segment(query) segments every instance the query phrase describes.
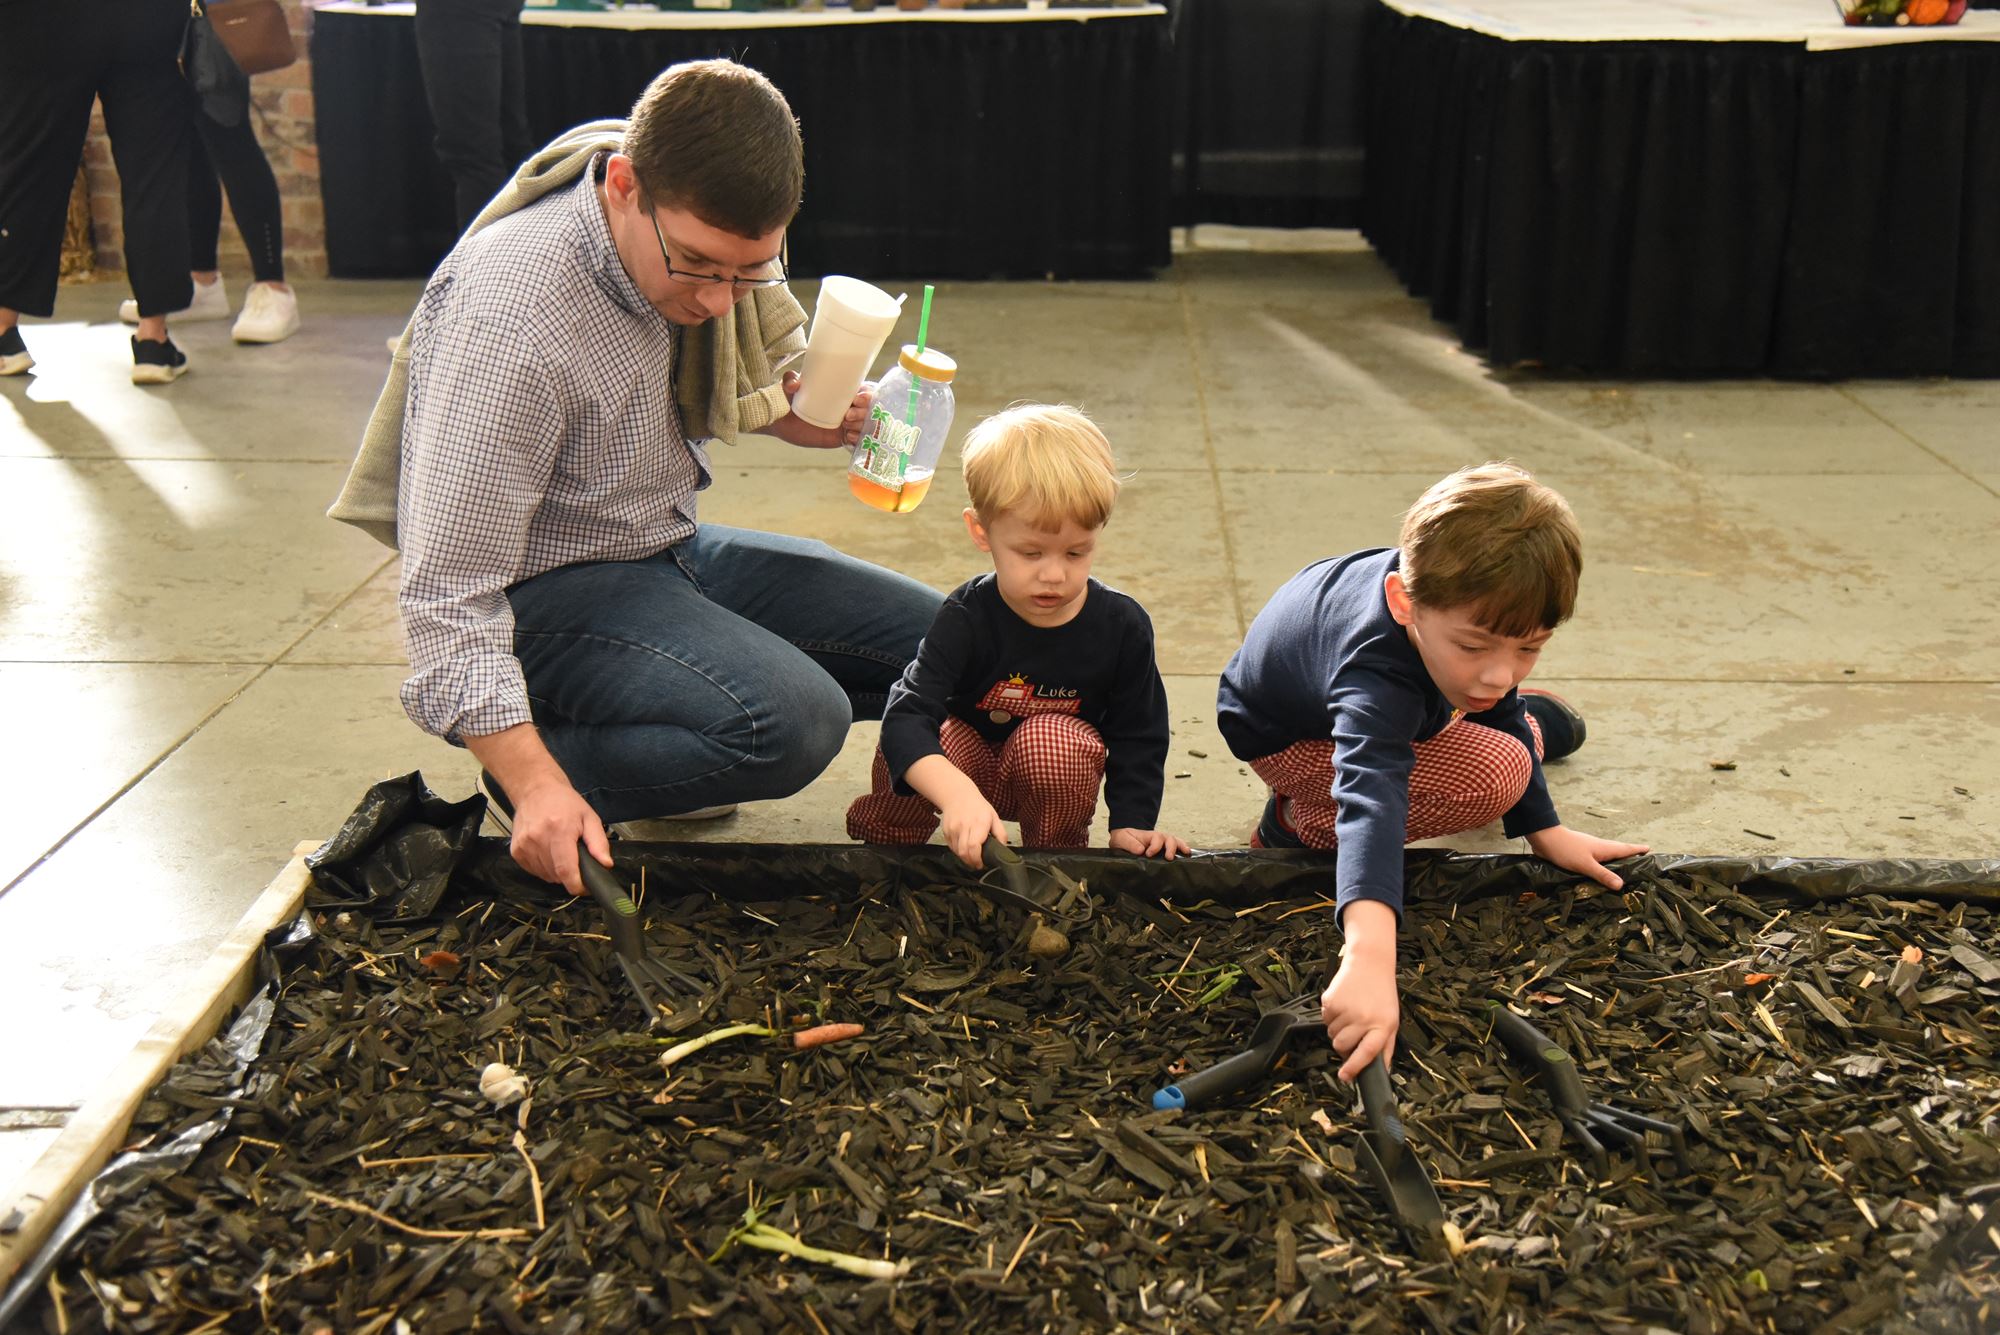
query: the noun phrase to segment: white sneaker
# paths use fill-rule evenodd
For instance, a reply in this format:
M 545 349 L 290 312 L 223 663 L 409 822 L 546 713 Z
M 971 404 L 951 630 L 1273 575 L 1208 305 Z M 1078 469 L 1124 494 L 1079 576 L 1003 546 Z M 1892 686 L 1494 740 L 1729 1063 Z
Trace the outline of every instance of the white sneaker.
M 232 329 L 232 338 L 239 343 L 271 344 L 287 339 L 299 329 L 300 321 L 295 293 L 276 284 L 259 282 L 249 288 L 243 309 Z
M 733 815 L 739 810 L 739 804 L 729 803 L 700 808 L 660 818 L 671 821 L 708 821 L 720 819 Z
M 735 814 L 738 809 L 737 804 L 723 804 L 667 816 L 639 819 L 615 823 L 607 827 L 608 833 L 614 838 L 641 842 L 672 841 L 680 837 L 678 828 L 688 822 L 703 822 L 719 820 Z
M 186 309 L 167 313 L 169 320 L 177 322 L 209 321 L 228 318 L 230 311 L 224 281 L 219 277 L 210 285 L 195 281 L 193 299 Z M 121 302 L 118 314 L 121 321 L 128 324 L 138 324 L 140 317 L 135 299 L 128 298 Z
M 24 373 L 35 365 L 34 359 L 21 337 L 18 324 L 0 335 L 0 376 L 10 376 Z

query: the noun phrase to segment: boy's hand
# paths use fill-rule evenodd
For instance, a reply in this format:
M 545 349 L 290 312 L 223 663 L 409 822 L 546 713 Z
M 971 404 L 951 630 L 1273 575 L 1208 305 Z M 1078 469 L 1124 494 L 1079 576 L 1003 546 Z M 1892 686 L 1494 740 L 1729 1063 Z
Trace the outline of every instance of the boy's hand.
M 943 754 L 936 753 L 919 758 L 904 772 L 904 782 L 939 809 L 942 834 L 953 853 L 974 870 L 983 870 L 982 848 L 989 835 L 1007 844 L 1007 832 L 998 814 L 970 778 L 951 764 Z
M 1396 979 L 1396 912 L 1389 905 L 1373 900 L 1354 900 L 1341 913 L 1346 940 L 1340 967 L 1322 995 L 1322 1014 L 1332 1046 L 1344 1059 L 1338 1073 L 1342 1081 L 1353 1081 L 1379 1054 L 1386 1066 L 1393 1057 L 1400 1019 Z
M 1649 846 L 1606 840 L 1558 825 L 1527 835 L 1527 841 L 1536 855 L 1556 865 L 1594 880 L 1613 890 L 1623 889 L 1623 879 L 1602 864 L 1608 861 L 1649 852 Z
M 975 870 L 983 870 L 983 845 L 989 836 L 997 838 L 1003 843 L 1008 843 L 1007 829 L 992 805 L 975 793 L 971 797 L 941 807 L 941 830 L 946 842 L 955 855 Z
M 1385 962 L 1369 956 L 1349 953 L 1322 995 L 1322 1017 L 1334 1048 L 1344 1059 L 1338 1073 L 1342 1081 L 1353 1081 L 1379 1054 L 1386 1064 L 1393 1058 L 1400 1017 L 1393 956 Z
M 1189 854 L 1191 847 L 1183 840 L 1162 830 L 1144 830 L 1128 827 L 1110 830 L 1108 843 L 1112 849 L 1144 857 L 1160 856 L 1168 860 Z

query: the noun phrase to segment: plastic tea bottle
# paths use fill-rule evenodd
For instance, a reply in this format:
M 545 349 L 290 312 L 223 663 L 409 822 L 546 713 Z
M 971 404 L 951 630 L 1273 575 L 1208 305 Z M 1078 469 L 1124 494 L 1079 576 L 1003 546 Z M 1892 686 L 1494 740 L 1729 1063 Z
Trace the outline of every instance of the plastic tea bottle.
M 952 383 L 956 370 L 955 360 L 936 349 L 907 344 L 902 347 L 897 364 L 879 383 L 867 427 L 855 448 L 848 472 L 849 488 L 859 501 L 892 514 L 913 511 L 926 495 L 953 419 L 954 405 Z

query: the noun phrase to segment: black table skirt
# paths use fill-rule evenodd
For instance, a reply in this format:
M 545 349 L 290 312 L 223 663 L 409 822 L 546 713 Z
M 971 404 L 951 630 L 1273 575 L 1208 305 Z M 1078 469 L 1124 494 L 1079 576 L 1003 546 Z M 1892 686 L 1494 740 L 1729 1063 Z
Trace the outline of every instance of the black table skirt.
M 1647 374 L 1767 374 L 1800 377 L 2000 375 L 2000 43 L 1937 43 L 1825 54 L 1777 43 L 1508 43 L 1375 5 L 1367 29 L 1365 234 L 1408 288 L 1494 363 Z
M 1362 86 L 1363 33 L 1374 0 L 1169 0 L 1173 12 L 1176 79 L 1174 126 L 1174 208 L 1176 225 L 1207 223 L 1285 227 L 1356 227 L 1363 193 Z
M 727 55 L 764 72 L 787 96 L 804 129 L 806 202 L 788 237 L 795 272 L 914 278 L 1140 277 L 1170 262 L 1168 90 L 1172 73 L 1165 16 L 1134 16 L 1089 21 L 989 23 L 913 22 L 769 29 L 703 30 L 523 27 L 530 128 L 539 143 L 585 120 L 624 116 L 652 76 L 677 61 Z M 426 275 L 455 240 L 450 184 L 436 160 L 409 19 L 323 12 L 316 16 L 312 56 L 329 270 L 341 277 Z

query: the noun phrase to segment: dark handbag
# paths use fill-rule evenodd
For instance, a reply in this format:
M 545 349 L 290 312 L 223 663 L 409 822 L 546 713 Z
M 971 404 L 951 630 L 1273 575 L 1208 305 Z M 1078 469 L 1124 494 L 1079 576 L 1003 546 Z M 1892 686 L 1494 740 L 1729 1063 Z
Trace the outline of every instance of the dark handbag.
M 199 0 L 191 0 L 190 15 L 184 31 L 179 62 L 184 77 L 196 93 L 202 114 L 218 124 L 232 127 L 242 123 L 247 113 L 250 93 L 248 77 L 224 45 L 203 10 Z
M 191 0 L 191 8 L 207 10 L 207 21 L 240 70 L 248 77 L 284 68 L 296 62 L 297 54 L 287 18 L 279 0 L 232 0 L 203 6 L 200 0 Z

